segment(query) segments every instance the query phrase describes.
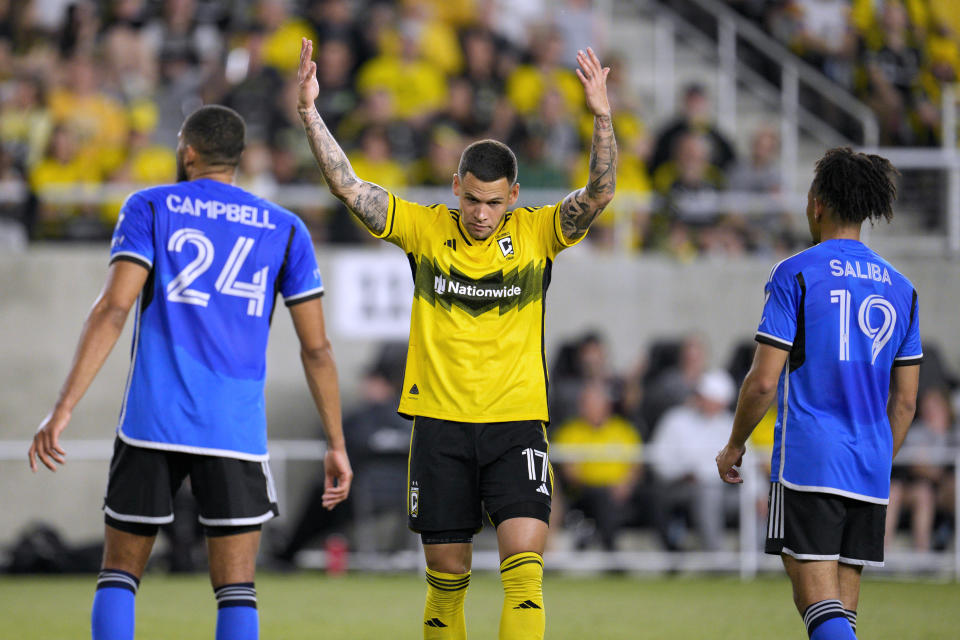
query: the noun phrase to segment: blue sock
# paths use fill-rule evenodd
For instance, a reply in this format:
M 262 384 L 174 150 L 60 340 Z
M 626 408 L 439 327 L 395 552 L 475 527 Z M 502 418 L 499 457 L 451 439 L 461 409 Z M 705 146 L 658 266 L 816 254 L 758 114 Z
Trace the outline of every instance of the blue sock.
M 120 570 L 104 569 L 99 574 L 91 615 L 91 631 L 93 640 L 133 640 L 134 634 L 135 597 L 139 586 L 139 580 L 131 574 Z
M 213 590 L 218 604 L 218 610 L 216 630 L 216 640 L 258 640 L 258 616 L 256 598 L 256 592 L 253 582 L 224 585 Z
M 810 640 L 852 640 L 856 638 L 841 602 L 835 599 L 829 599 L 812 604 L 804 611 L 803 618 Z

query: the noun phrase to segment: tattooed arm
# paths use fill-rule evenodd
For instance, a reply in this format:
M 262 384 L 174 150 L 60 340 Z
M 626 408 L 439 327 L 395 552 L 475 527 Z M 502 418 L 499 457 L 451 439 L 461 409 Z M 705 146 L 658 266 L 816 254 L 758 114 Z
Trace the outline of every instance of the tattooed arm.
M 599 60 L 592 50 L 588 48 L 586 53 L 579 51 L 577 57 L 580 67 L 576 72 L 584 88 L 588 108 L 595 115 L 589 170 L 589 178 L 586 187 L 574 191 L 565 198 L 560 209 L 560 224 L 565 240 L 572 242 L 578 240 L 584 236 L 592 223 L 614 196 L 617 159 L 617 148 L 613 130 L 611 114 L 605 84 L 609 68 L 602 67 Z
M 319 93 L 319 86 L 316 76 L 316 63 L 312 61 L 313 42 L 302 38 L 298 79 L 299 83 L 298 112 L 304 125 L 312 152 L 332 194 L 343 202 L 368 229 L 376 234 L 382 234 L 385 228 L 389 204 L 389 196 L 386 190 L 375 184 L 361 180 L 356 175 L 345 154 L 323 121 L 314 105 Z

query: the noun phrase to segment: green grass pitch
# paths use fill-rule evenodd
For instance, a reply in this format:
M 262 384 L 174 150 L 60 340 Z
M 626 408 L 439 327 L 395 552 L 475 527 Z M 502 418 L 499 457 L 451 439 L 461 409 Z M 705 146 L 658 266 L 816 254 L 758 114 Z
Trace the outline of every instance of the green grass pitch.
M 547 640 L 606 640 L 654 638 L 687 639 L 727 638 L 806 639 L 803 626 L 791 603 L 789 584 L 784 577 L 762 577 L 750 583 L 723 577 L 636 578 L 630 577 L 586 578 L 546 574 Z M 314 572 L 285 574 L 263 573 L 257 578 L 262 638 L 269 640 L 305 638 L 366 640 L 420 640 L 424 582 L 418 575 L 349 575 L 335 579 Z M 867 580 L 863 585 L 859 619 L 859 637 L 873 639 L 928 640 L 960 637 L 960 584 Z M 61 640 L 89 638 L 88 616 L 95 581 L 93 577 L 0 577 L 0 637 L 21 640 Z M 213 639 L 216 604 L 205 576 L 171 577 L 161 574 L 147 574 L 137 599 L 137 640 Z M 468 636 L 472 639 L 496 639 L 501 600 L 499 577 L 491 573 L 477 573 L 467 595 Z

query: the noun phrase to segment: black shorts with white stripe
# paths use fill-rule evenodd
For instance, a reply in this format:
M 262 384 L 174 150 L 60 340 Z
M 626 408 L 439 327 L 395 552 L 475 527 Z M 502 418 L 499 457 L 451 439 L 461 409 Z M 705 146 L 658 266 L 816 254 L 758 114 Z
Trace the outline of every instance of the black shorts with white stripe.
M 771 482 L 765 552 L 774 555 L 788 555 L 800 560 L 835 560 L 843 564 L 876 566 L 883 566 L 884 528 L 887 505 L 871 503 L 828 493 L 796 491 L 778 482 Z
M 138 535 L 154 535 L 159 526 L 173 521 L 173 498 L 183 481 L 189 476 L 191 490 L 198 502 L 200 523 L 206 528 L 208 536 L 218 536 L 258 529 L 260 525 L 278 514 L 275 489 L 268 464 L 264 462 L 160 450 L 130 445 L 117 438 L 115 444 L 104 505 L 105 518 L 108 525 Z

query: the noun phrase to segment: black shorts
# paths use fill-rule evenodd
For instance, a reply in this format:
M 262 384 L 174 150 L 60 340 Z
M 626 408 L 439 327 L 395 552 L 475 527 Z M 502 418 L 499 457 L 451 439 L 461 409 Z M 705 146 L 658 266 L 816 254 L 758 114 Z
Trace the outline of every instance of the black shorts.
M 769 496 L 769 511 L 765 552 L 774 555 L 786 554 L 800 560 L 835 560 L 843 564 L 877 566 L 883 566 L 886 505 L 873 503 L 828 493 L 797 491 L 773 481 Z
M 495 527 L 511 517 L 532 517 L 548 522 L 553 488 L 553 472 L 549 462 L 545 426 L 540 420 L 484 423 L 464 423 L 416 416 L 414 423 L 408 469 L 408 504 L 409 528 L 422 534 L 424 543 L 470 542 L 473 534 L 482 528 L 484 510 Z
M 186 477 L 190 476 L 192 492 L 198 503 L 200 523 L 207 527 L 247 527 L 261 524 L 279 514 L 275 489 L 267 461 L 250 461 L 224 457 L 201 455 L 132 446 L 117 438 L 110 467 L 108 485 L 103 508 L 108 521 L 138 525 L 162 525 L 173 521 L 173 498 Z

